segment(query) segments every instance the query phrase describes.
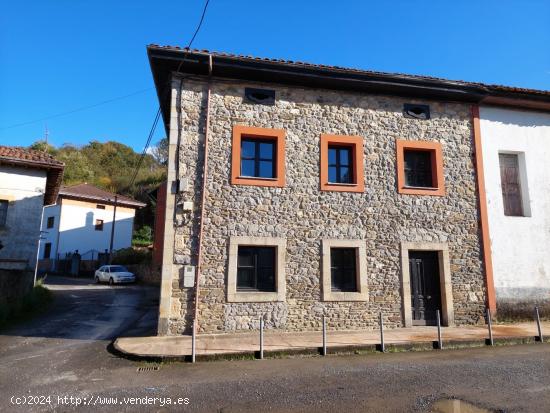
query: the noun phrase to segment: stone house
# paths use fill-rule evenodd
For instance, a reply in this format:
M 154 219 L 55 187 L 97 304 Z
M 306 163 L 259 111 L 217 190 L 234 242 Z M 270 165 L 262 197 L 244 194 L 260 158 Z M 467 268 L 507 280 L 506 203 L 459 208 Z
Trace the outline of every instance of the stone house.
M 13 300 L 20 296 L 32 286 L 34 277 L 40 235 L 42 211 L 45 206 L 55 203 L 61 183 L 64 168 L 64 164 L 55 159 L 47 153 L 16 147 L 0 146 L 0 303 L 5 300 Z
M 488 240 L 485 222 L 480 219 L 476 151 L 473 128 L 472 108 L 499 92 L 516 102 L 530 98 L 532 92 L 417 76 L 399 75 L 182 49 L 149 45 L 148 53 L 169 141 L 168 188 L 166 196 L 159 334 L 189 333 L 194 319 L 200 332 L 235 332 L 258 328 L 262 316 L 267 327 L 291 331 L 320 330 L 324 314 L 330 329 L 374 328 L 381 312 L 388 327 L 434 324 L 438 310 L 444 325 L 482 323 L 486 306 L 494 307 L 487 295 Z

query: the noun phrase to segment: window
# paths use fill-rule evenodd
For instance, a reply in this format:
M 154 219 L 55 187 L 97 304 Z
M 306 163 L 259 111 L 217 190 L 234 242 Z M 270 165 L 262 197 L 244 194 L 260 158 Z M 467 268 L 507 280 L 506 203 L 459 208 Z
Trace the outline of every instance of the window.
M 275 292 L 275 263 L 276 247 L 263 247 L 239 246 L 238 252 L 237 287 L 237 291 L 254 291 Z
M 96 208 L 99 209 L 105 210 L 105 205 L 103 205 L 98 204 L 97 203 Z
M 433 187 L 432 172 L 432 154 L 430 151 L 412 150 L 404 150 L 405 185 L 409 187 L 422 187 L 429 188 Z
M 104 220 L 98 219 L 96 219 L 95 222 L 95 230 L 98 231 L 103 231 Z
M 504 209 L 504 214 L 507 216 L 524 216 L 522 196 L 522 190 L 520 180 L 520 175 L 518 158 L 518 154 L 508 154 L 500 153 L 499 158 L 502 193 Z
M 356 136 L 321 135 L 320 188 L 324 191 L 363 192 L 364 188 L 363 157 L 363 138 Z
M 286 240 L 281 238 L 259 237 L 230 237 L 229 242 L 229 258 L 227 282 L 227 302 L 278 302 L 285 301 L 286 295 L 285 263 L 286 247 Z
M 417 104 L 408 104 L 404 104 L 403 112 L 405 117 L 409 118 L 425 120 L 430 119 L 430 110 L 429 105 Z
M 246 185 L 265 186 L 284 187 L 285 183 L 285 132 L 281 129 L 273 129 L 250 127 L 239 125 L 233 126 L 232 151 L 232 160 L 231 183 L 234 185 Z
M 54 227 L 55 217 L 48 217 L 47 220 L 47 228 L 49 229 Z
M 4 200 L 0 200 L 0 227 L 4 227 L 6 225 L 7 219 L 7 213 L 9 202 L 10 201 Z
M 367 275 L 366 272 L 366 251 L 365 242 L 360 240 L 324 239 L 322 243 L 322 299 L 325 301 L 368 301 Z
M 260 104 L 269 105 L 275 105 L 275 90 L 251 88 L 245 88 L 245 102 L 248 103 Z
M 353 178 L 352 155 L 353 149 L 350 147 L 341 147 L 328 145 L 328 183 L 345 183 L 349 184 L 353 183 Z
M 402 194 L 445 196 L 442 150 L 441 144 L 437 142 L 396 140 L 396 147 L 397 169 L 397 180 L 398 192 Z
M 44 246 L 44 259 L 49 259 L 51 255 L 51 243 L 45 243 Z
M 331 248 L 330 255 L 331 253 L 331 287 L 332 291 L 351 292 L 357 292 L 356 251 L 354 248 Z
M 276 174 L 275 166 L 277 161 L 275 159 L 276 155 L 275 148 L 276 144 L 274 141 L 264 140 L 260 140 L 247 138 L 241 140 L 241 176 L 248 177 L 275 178 Z

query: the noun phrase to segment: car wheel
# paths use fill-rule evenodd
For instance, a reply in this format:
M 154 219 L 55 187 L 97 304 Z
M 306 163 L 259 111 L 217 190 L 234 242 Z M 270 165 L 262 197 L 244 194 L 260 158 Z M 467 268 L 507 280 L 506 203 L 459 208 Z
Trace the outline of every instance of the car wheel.
M 114 285 L 114 281 L 112 277 L 109 279 L 109 285 L 112 285 L 110 286 Z
M 100 283 L 99 277 L 97 275 L 95 278 L 95 283 L 98 284 Z

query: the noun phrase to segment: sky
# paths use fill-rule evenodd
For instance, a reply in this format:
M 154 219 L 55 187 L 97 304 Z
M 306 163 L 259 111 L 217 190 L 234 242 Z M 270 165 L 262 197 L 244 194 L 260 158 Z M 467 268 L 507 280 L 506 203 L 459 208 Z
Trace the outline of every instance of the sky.
M 293 1 L 210 0 L 203 26 L 193 44 L 195 48 L 372 70 L 434 76 L 446 78 L 539 89 L 550 90 L 550 1 L 433 0 Z M 205 0 L 155 1 L 30 0 L 5 2 L 0 13 L 0 144 L 25 146 L 44 138 L 47 127 L 50 142 L 57 146 L 67 143 L 82 145 L 91 140 L 116 140 L 141 151 L 153 122 L 158 104 L 146 53 L 146 44 L 186 46 L 197 26 Z M 164 128 L 159 125 L 152 142 L 164 138 Z M 60 116 L 54 116 L 89 106 L 94 107 Z

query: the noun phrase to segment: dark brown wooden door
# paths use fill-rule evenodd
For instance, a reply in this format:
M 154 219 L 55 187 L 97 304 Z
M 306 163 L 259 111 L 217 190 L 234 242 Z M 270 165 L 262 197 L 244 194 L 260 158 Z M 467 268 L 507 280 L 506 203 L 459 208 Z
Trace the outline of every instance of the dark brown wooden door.
M 438 253 L 435 251 L 409 251 L 409 266 L 411 282 L 412 317 L 414 325 L 434 325 L 436 322 L 436 311 L 441 309 L 440 281 Z
M 518 155 L 514 154 L 499 154 L 501 181 L 504 210 L 505 215 L 510 216 L 523 216 L 523 210 L 519 174 Z

